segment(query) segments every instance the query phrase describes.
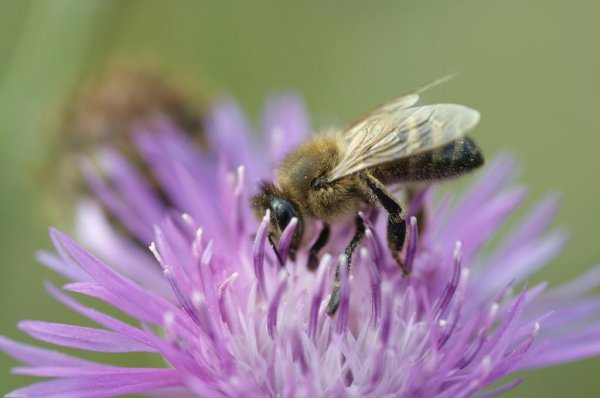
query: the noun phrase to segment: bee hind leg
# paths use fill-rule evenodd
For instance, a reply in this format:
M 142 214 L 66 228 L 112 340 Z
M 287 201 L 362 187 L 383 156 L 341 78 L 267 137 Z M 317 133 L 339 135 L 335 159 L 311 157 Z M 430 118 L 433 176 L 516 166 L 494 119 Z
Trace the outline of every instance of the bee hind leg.
M 365 235 L 365 227 L 364 222 L 361 217 L 357 216 L 355 220 L 356 226 L 356 230 L 349 244 L 346 248 L 344 254 L 346 261 L 348 271 L 350 271 L 352 257 L 356 248 Z M 340 303 L 340 283 L 341 279 L 340 264 L 338 261 L 336 268 L 334 278 L 334 287 L 328 305 L 328 315 L 333 316 L 336 312 Z
M 366 184 L 369 190 L 377 199 L 388 213 L 387 233 L 388 245 L 392 255 L 402 270 L 404 275 L 409 275 L 410 271 L 401 258 L 401 252 L 403 248 L 406 237 L 406 222 L 402 216 L 403 209 L 400 203 L 390 194 L 382 183 L 378 179 L 365 172 L 361 177 Z
M 324 224 L 322 229 L 316 241 L 314 242 L 309 251 L 309 255 L 308 259 L 307 266 L 309 270 L 313 271 L 317 269 L 319 263 L 318 252 L 326 245 L 329 238 L 330 232 L 330 228 L 328 224 Z

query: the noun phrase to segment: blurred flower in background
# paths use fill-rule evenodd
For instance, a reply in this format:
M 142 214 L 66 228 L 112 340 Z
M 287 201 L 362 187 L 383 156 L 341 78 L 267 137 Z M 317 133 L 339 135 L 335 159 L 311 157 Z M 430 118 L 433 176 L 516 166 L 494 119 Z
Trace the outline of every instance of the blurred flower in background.
M 599 298 L 590 293 L 600 284 L 598 268 L 554 290 L 543 284 L 529 286 L 526 280 L 558 255 L 567 238 L 562 231 L 547 232 L 559 202 L 555 196 L 545 198 L 501 239 L 499 231 L 526 195 L 525 188 L 512 185 L 516 160 L 507 155 L 497 157 L 461 199 L 446 195 L 434 200 L 432 191 L 410 208 L 426 207 L 428 216 L 426 226 L 417 226 L 414 217 L 406 255 L 415 272 L 406 279 L 384 248 L 385 221 L 374 212 L 363 215 L 367 225 L 366 242 L 357 255 L 351 274 L 342 274 L 340 309 L 334 318 L 326 315 L 326 304 L 333 285 L 332 272 L 349 237 L 343 225 L 335 232 L 316 273 L 306 270 L 305 252 L 281 269 L 265 241 L 269 215 L 257 224 L 247 203 L 258 177 L 268 178 L 280 157 L 308 136 L 312 131 L 302 102 L 294 95 L 272 98 L 266 106 L 261 137 L 254 137 L 242 111 L 231 99 L 218 102 L 204 117 L 210 153 L 200 150 L 188 130 L 169 114 L 154 123 L 137 125 L 128 136 L 137 154 L 133 157 L 117 145 L 100 148 L 95 162 L 83 162 L 84 176 L 97 199 L 83 199 L 77 209 L 77 236 L 84 248 L 63 233 L 53 229 L 50 235 L 57 253 L 40 252 L 39 261 L 71 280 L 62 290 L 48 283 L 48 292 L 61 303 L 98 324 L 101 328 L 36 321 L 21 321 L 19 328 L 36 339 L 59 346 L 108 353 L 148 352 L 166 360 L 163 368 L 123 367 L 81 359 L 74 356 L 1 338 L 0 348 L 24 364 L 14 369 L 15 373 L 52 378 L 12 392 L 9 396 L 50 397 L 89 397 L 146 394 L 153 396 L 355 396 L 446 397 L 493 396 L 515 387 L 522 380 L 510 376 L 523 369 L 548 366 L 597 355 L 600 349 Z M 78 302 L 70 293 L 93 297 L 114 307 L 127 316 L 129 323 Z M 279 251 L 285 256 L 286 237 L 294 232 L 286 230 Z M 153 258 L 137 242 L 150 243 Z M 481 390 L 500 381 L 493 390 Z
M 63 201 L 67 191 L 77 196 L 89 188 L 83 180 L 79 164 L 83 155 L 93 159 L 98 155 L 98 149 L 109 146 L 127 159 L 137 169 L 141 172 L 156 192 L 162 193 L 160 186 L 135 147 L 133 134 L 136 129 L 144 128 L 149 131 L 162 123 L 172 123 L 177 129 L 191 138 L 191 144 L 205 149 L 206 145 L 202 124 L 202 105 L 192 99 L 190 95 L 171 77 L 152 64 L 122 59 L 111 63 L 103 72 L 99 78 L 87 82 L 71 97 L 58 129 L 56 145 L 49 161 L 53 163 L 60 159 L 58 167 L 54 164 L 47 168 L 58 173 L 52 179 Z M 160 199 L 166 199 L 163 194 Z

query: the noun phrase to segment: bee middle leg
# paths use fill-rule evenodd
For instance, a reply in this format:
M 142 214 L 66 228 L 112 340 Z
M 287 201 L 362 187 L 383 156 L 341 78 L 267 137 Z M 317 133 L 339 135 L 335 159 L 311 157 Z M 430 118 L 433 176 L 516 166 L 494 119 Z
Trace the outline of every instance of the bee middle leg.
M 387 190 L 383 184 L 376 178 L 368 173 L 363 173 L 362 177 L 368 188 L 377 198 L 388 214 L 387 233 L 388 245 L 392 255 L 402 270 L 404 275 L 409 275 L 410 271 L 403 262 L 401 258 L 401 252 L 403 248 L 406 237 L 406 222 L 402 217 L 402 206 Z
M 348 271 L 350 271 L 352 257 L 356 248 L 365 235 L 365 227 L 363 219 L 358 215 L 355 220 L 356 226 L 356 230 L 349 244 L 346 248 L 344 254 Z M 336 312 L 340 303 L 340 284 L 341 280 L 340 265 L 338 261 L 336 268 L 334 278 L 334 287 L 328 305 L 328 315 L 333 316 Z

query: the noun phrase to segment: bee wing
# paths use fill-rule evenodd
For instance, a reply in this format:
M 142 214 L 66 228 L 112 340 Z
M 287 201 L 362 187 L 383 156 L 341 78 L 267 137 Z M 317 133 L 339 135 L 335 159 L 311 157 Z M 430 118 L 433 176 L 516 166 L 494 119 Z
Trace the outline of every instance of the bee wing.
M 380 106 L 363 115 L 352 123 L 345 131 L 349 131 L 369 120 L 372 119 L 385 116 L 402 110 L 410 107 L 414 105 L 418 102 L 420 97 L 417 93 L 410 93 L 387 102 Z
M 357 120 L 352 123 L 347 129 L 349 131 L 369 119 L 383 116 L 400 111 L 400 110 L 408 108 L 416 104 L 419 100 L 421 93 L 429 89 L 445 82 L 451 79 L 453 75 L 448 75 L 417 88 L 410 92 L 402 96 L 389 101 L 369 112 L 363 115 Z
M 345 142 L 345 149 L 338 164 L 326 176 L 327 181 L 334 181 L 345 176 L 392 161 L 408 157 L 446 144 L 461 137 L 479 122 L 479 111 L 460 105 L 452 104 L 440 104 L 411 107 L 416 102 L 414 94 L 399 98 L 397 102 L 389 103 L 368 114 L 341 132 L 342 138 Z

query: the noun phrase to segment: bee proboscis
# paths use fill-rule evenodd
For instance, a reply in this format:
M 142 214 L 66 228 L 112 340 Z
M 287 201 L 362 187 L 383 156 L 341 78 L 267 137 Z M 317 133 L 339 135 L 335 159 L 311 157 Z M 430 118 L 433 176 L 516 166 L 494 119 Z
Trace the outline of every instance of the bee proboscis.
M 292 260 L 303 241 L 303 237 L 307 221 L 322 220 L 323 226 L 319 236 L 309 249 L 307 266 L 314 270 L 318 265 L 318 252 L 326 245 L 330 231 L 329 224 L 345 216 L 354 215 L 370 206 L 381 205 L 388 214 L 387 238 L 390 251 L 404 273 L 409 274 L 400 256 L 407 233 L 402 204 L 387 190 L 386 185 L 401 184 L 407 186 L 455 178 L 483 165 L 483 155 L 473 140 L 464 135 L 479 122 L 479 112 L 463 105 L 451 104 L 417 105 L 420 93 L 438 81 L 399 98 L 390 101 L 366 114 L 345 128 L 315 136 L 293 150 L 285 157 L 277 170 L 275 182 L 263 182 L 258 193 L 252 198 L 252 205 L 258 217 L 262 217 L 268 208 L 271 215 L 268 237 L 279 259 L 276 243 L 284 229 L 294 217 L 298 220 L 289 250 Z M 356 216 L 356 232 L 345 250 L 346 264 L 350 267 L 353 252 L 364 236 L 365 228 L 362 219 Z M 332 316 L 339 306 L 339 263 L 335 275 L 334 289 L 330 298 L 328 312 Z

